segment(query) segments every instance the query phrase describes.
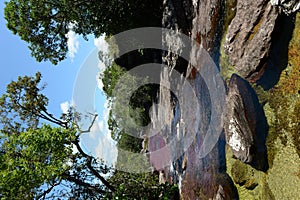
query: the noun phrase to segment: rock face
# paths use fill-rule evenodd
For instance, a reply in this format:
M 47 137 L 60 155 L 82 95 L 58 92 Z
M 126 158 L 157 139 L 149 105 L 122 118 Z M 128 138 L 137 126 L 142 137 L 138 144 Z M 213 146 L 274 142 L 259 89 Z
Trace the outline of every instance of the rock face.
M 233 65 L 241 76 L 249 80 L 255 80 L 259 78 L 264 70 L 266 60 L 269 55 L 271 44 L 271 37 L 275 27 L 276 21 L 279 15 L 278 9 L 270 4 L 268 0 L 255 0 L 251 1 L 245 0 L 237 0 L 236 14 L 229 26 L 224 47 L 226 52 L 229 56 L 229 61 L 231 65 Z
M 166 144 L 170 144 L 172 138 L 177 138 L 176 145 L 172 145 L 170 150 L 171 154 L 177 160 L 172 160 L 170 165 L 161 169 L 162 165 L 154 165 L 158 163 L 153 153 L 149 156 L 153 166 L 163 171 L 164 176 L 163 180 L 173 184 L 178 184 L 181 199 L 238 199 L 237 189 L 229 176 L 226 172 L 225 153 L 225 147 L 226 141 L 221 123 L 216 123 L 220 128 L 217 133 L 222 132 L 220 137 L 218 135 L 212 149 L 204 156 L 201 155 L 201 151 L 206 135 L 212 134 L 216 134 L 214 131 L 208 132 L 211 119 L 212 109 L 212 102 L 207 84 L 199 72 L 204 66 L 204 63 L 212 69 L 215 65 L 209 65 L 211 59 L 206 59 L 210 55 L 217 64 L 221 40 L 223 32 L 223 24 L 222 19 L 223 15 L 224 1 L 216 0 L 195 1 L 187 0 L 182 1 L 174 0 L 168 0 L 164 2 L 168 5 L 165 10 L 167 14 L 163 19 L 165 18 L 164 27 L 171 28 L 179 30 L 188 35 L 199 43 L 209 54 L 203 55 L 198 47 L 191 51 L 194 56 L 198 65 L 193 68 L 188 70 L 186 76 L 191 86 L 191 90 L 195 92 L 195 97 L 200 107 L 199 112 L 195 113 L 196 109 L 191 103 L 192 97 L 190 91 L 185 90 L 177 97 L 182 99 L 180 105 L 176 104 L 174 114 L 170 120 L 165 117 L 165 121 L 170 121 L 168 127 L 169 134 L 160 133 L 162 137 L 159 141 L 157 137 L 150 138 L 149 144 L 157 145 L 154 149 L 161 149 L 165 143 L 160 141 L 164 140 Z M 160 90 L 159 104 L 168 109 L 169 91 Z M 187 146 L 186 136 L 192 133 L 194 133 L 192 142 Z M 186 69 L 182 62 L 176 62 L 175 69 Z M 191 8 L 194 19 L 188 18 L 186 13 L 190 12 Z M 216 77 L 206 78 L 213 82 Z M 182 155 L 178 149 L 185 149 Z M 170 55 L 171 59 L 177 59 L 174 55 Z M 185 9 L 186 5 L 190 5 L 189 9 Z M 225 91 L 223 91 L 224 95 L 223 102 L 225 101 Z M 219 109 L 215 113 L 222 113 Z M 192 30 L 189 27 L 192 22 Z M 225 83 L 220 79 L 221 84 Z M 197 127 L 190 128 L 190 125 Z M 206 75 L 212 75 L 212 72 Z
M 201 1 L 193 1 L 194 8 L 194 12 L 196 15 L 193 21 L 192 38 L 202 45 L 205 50 L 208 51 L 216 63 L 218 63 L 219 52 L 222 35 L 224 26 L 223 25 L 224 1 L 216 0 L 205 0 Z
M 216 144 L 205 157 L 200 157 L 199 153 L 205 137 L 204 133 L 210 122 L 211 108 L 210 93 L 199 73 L 197 66 L 191 66 L 186 63 L 180 62 L 176 56 L 170 54 L 171 60 L 177 60 L 174 69 L 181 69 L 180 73 L 186 75 L 197 95 L 198 102 L 201 102 L 202 110 L 198 114 L 201 124 L 192 143 L 183 154 L 176 155 L 177 160 L 171 160 L 172 164 L 166 167 L 157 165 L 154 157 L 149 157 L 153 165 L 161 169 L 162 181 L 178 184 L 181 199 L 238 199 L 237 191 L 231 179 L 226 172 L 225 146 L 226 142 L 231 148 L 235 157 L 245 163 L 249 164 L 256 169 L 264 171 L 268 169 L 267 149 L 265 144 L 268 131 L 268 126 L 264 112 L 255 92 L 248 81 L 258 82 L 258 80 L 270 78 L 270 71 L 274 72 L 274 66 L 283 66 L 281 54 L 286 55 L 286 51 L 278 50 L 288 45 L 289 39 L 281 40 L 288 37 L 285 27 L 292 31 L 292 26 L 283 25 L 285 21 L 292 21 L 291 17 L 287 17 L 275 3 L 268 0 L 237 0 L 233 2 L 229 0 L 233 7 L 227 8 L 227 1 L 215 0 L 205 0 L 201 1 L 193 0 L 165 0 L 165 14 L 163 20 L 163 27 L 179 30 L 198 42 L 209 53 L 218 67 L 220 54 L 221 40 L 227 28 L 226 38 L 224 44 L 225 51 L 228 55 L 230 65 L 234 66 L 240 75 L 232 75 L 226 100 L 226 115 L 224 119 L 224 131 Z M 162 139 L 154 138 L 148 144 L 158 145 L 154 149 L 159 149 L 170 143 L 170 139 L 175 135 L 178 139 L 178 143 L 175 149 L 183 147 L 182 137 L 188 132 L 180 125 L 190 122 L 184 117 L 177 121 L 175 116 L 181 114 L 175 110 L 173 115 L 168 120 L 170 136 L 162 135 Z M 232 8 L 236 11 L 228 27 L 224 24 L 227 19 L 226 12 Z M 196 63 L 200 63 L 202 58 L 192 51 L 191 56 L 196 57 Z M 256 183 L 246 183 L 247 188 L 252 189 L 256 187 Z M 193 114 L 193 108 L 180 105 L 180 107 L 189 108 Z M 174 148 L 167 153 L 173 156 Z M 190 15 L 194 17 L 191 24 Z M 165 97 L 170 94 L 167 90 Z M 188 71 L 184 74 L 188 65 Z M 282 69 L 278 69 L 279 75 Z M 296 3 L 292 10 L 297 7 Z M 165 102 L 170 103 L 167 99 Z
M 271 0 L 270 2 L 272 5 L 280 7 L 280 9 L 282 9 L 285 14 L 289 15 L 293 13 L 298 11 L 300 8 L 300 1 L 298 0 Z
M 259 102 L 255 92 L 247 81 L 235 74 L 233 74 L 229 83 L 229 89 L 226 101 L 226 114 L 224 120 L 226 140 L 227 143 L 231 148 L 235 157 L 245 163 L 248 163 L 255 168 L 259 170 L 265 171 L 268 169 L 267 152 L 265 143 L 268 130 L 268 126 L 264 112 Z

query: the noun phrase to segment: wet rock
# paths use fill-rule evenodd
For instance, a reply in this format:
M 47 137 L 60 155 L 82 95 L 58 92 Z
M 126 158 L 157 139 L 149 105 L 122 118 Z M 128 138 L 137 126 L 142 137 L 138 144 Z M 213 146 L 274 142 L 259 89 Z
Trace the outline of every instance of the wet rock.
M 216 195 L 213 199 L 216 200 L 232 200 L 239 199 L 238 195 L 238 191 L 237 190 L 234 186 L 234 184 L 230 177 L 227 174 L 223 173 L 221 175 L 220 173 L 217 179 L 219 184 L 217 188 L 218 188 Z
M 271 44 L 271 37 L 274 30 L 279 13 L 277 7 L 271 5 L 271 3 L 267 0 L 255 0 L 251 1 L 247 0 L 237 0 L 236 14 L 229 26 L 224 45 L 225 52 L 229 55 L 229 63 L 234 66 L 239 74 L 244 78 L 254 81 L 258 79 L 263 73 L 266 61 L 269 55 Z
M 289 15 L 300 10 L 300 1 L 298 0 L 271 0 L 270 3 L 274 6 L 278 6 L 285 14 Z
M 162 25 L 164 28 L 177 29 L 181 32 L 187 35 L 191 32 L 192 26 L 192 21 L 194 17 L 194 12 L 193 14 L 194 9 L 192 4 L 192 0 L 166 0 L 163 2 L 164 6 L 164 12 L 162 20 Z
M 204 0 L 202 1 L 193 1 L 195 11 L 196 15 L 193 21 L 192 38 L 202 45 L 205 50 L 208 51 L 211 56 L 216 63 L 218 63 L 219 52 L 221 39 L 223 34 L 223 18 L 224 10 L 225 4 L 224 6 L 225 1 L 215 0 Z
M 257 96 L 255 92 L 247 81 L 235 74 L 233 74 L 229 83 L 229 90 L 226 99 L 226 113 L 224 121 L 226 140 L 227 143 L 231 148 L 235 157 L 245 163 L 248 163 L 255 168 L 259 170 L 265 171 L 268 169 L 267 152 L 266 146 L 265 144 L 268 131 L 268 126 L 264 112 L 262 107 L 259 103 Z
M 184 33 L 188 35 L 192 28 L 192 20 L 194 16 L 193 11 L 192 1 L 190 0 L 170 0 L 173 6 L 177 21 L 178 25 L 178 28 Z

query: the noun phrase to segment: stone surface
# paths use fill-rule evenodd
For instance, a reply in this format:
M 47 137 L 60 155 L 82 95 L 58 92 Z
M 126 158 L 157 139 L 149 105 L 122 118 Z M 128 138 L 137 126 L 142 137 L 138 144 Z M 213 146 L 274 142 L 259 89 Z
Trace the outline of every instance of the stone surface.
M 276 21 L 279 15 L 278 9 L 270 4 L 268 0 L 255 0 L 251 1 L 245 0 L 237 0 L 236 14 L 229 26 L 224 47 L 225 51 L 229 56 L 229 61 L 231 65 L 235 67 L 238 73 L 244 78 L 254 81 L 258 79 L 262 74 L 270 51 L 272 35 L 276 25 Z
M 204 49 L 208 51 L 216 63 L 218 63 L 219 52 L 221 40 L 223 32 L 223 21 L 224 5 L 225 1 L 215 0 L 204 0 L 202 1 L 193 1 L 194 8 L 194 12 L 196 15 L 193 21 L 192 38 L 198 42 Z
M 178 184 L 181 199 L 238 199 L 238 194 L 233 182 L 226 172 L 225 155 L 225 137 L 223 132 L 221 138 L 217 138 L 216 142 L 209 153 L 203 157 L 200 156 L 202 146 L 210 123 L 210 117 L 212 110 L 210 95 L 211 95 L 204 80 L 198 72 L 203 66 L 205 58 L 200 52 L 199 48 L 195 48 L 192 54 L 196 57 L 196 62 L 200 66 L 195 66 L 187 72 L 186 77 L 189 77 L 192 88 L 197 97 L 197 101 L 200 102 L 200 112 L 194 113 L 196 108 L 191 105 L 190 101 L 192 97 L 185 91 L 178 97 L 184 100 L 174 112 L 174 117 L 167 127 L 171 131 L 168 137 L 163 136 L 167 145 L 173 137 L 178 138 L 178 142 L 172 148 L 171 155 L 179 159 L 172 161 L 170 166 L 164 167 L 163 172 L 164 180 L 173 184 Z M 182 1 L 172 0 L 165 0 L 166 5 L 163 26 L 169 28 L 173 28 L 191 36 L 191 38 L 197 41 L 203 48 L 207 50 L 215 62 L 218 63 L 219 52 L 221 39 L 223 32 L 223 24 L 222 19 L 224 5 L 224 1 L 216 0 L 194 1 L 186 0 Z M 184 149 L 186 141 L 184 137 L 192 132 L 196 132 L 191 145 L 185 150 L 183 155 L 173 155 L 180 153 L 175 149 Z M 168 98 L 169 92 L 160 91 L 159 103 L 168 107 Z M 183 73 L 186 69 L 183 62 L 176 62 L 176 66 L 171 66 L 171 68 L 180 69 Z M 193 124 L 199 121 L 198 129 L 193 129 L 186 128 L 184 124 Z M 183 13 L 187 13 L 187 11 L 192 12 L 193 20 L 186 18 Z M 161 143 L 153 140 L 153 144 L 159 144 L 159 149 Z M 170 55 L 171 60 L 177 59 L 174 55 Z M 185 113 L 191 117 L 184 117 Z M 192 22 L 192 30 L 189 27 Z M 208 79 L 213 81 L 215 77 Z M 175 119 L 177 115 L 181 119 Z M 184 8 L 189 5 L 189 9 Z M 206 60 L 207 64 L 211 63 Z M 153 158 L 151 153 L 150 158 Z M 220 124 L 215 126 L 221 126 Z
M 289 15 L 300 10 L 300 1 L 298 0 L 271 0 L 270 3 L 274 6 L 278 6 L 285 14 Z
M 230 80 L 228 88 L 229 88 L 228 94 L 226 98 L 226 106 L 227 106 L 225 114 L 224 121 L 226 140 L 227 143 L 231 148 L 235 157 L 245 163 L 248 163 L 255 168 L 264 171 L 268 169 L 267 151 L 265 143 L 268 131 L 268 126 L 263 109 L 259 103 L 257 96 L 255 92 L 247 81 L 235 74 L 233 74 Z

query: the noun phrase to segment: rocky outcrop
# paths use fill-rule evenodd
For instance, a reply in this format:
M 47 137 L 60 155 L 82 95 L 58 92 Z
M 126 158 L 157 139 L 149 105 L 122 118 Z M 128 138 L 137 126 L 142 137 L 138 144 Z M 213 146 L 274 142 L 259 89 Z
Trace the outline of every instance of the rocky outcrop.
M 225 1 L 215 0 L 205 0 L 201 1 L 193 1 L 195 11 L 196 15 L 193 21 L 192 38 L 198 42 L 205 50 L 209 52 L 209 53 L 216 63 L 218 63 L 219 52 L 221 40 L 223 32 L 224 25 L 223 24 L 224 5 Z
M 254 81 L 258 79 L 262 74 L 270 51 L 271 43 L 271 37 L 276 25 L 276 21 L 279 15 L 278 9 L 270 4 L 268 0 L 255 0 L 251 1 L 245 0 L 237 0 L 236 14 L 229 26 L 224 47 L 225 51 L 229 56 L 229 63 L 234 66 L 239 74 L 246 79 Z
M 285 14 L 289 15 L 300 10 L 300 1 L 298 0 L 271 0 L 270 3 L 275 6 L 278 6 Z
M 265 171 L 268 169 L 267 152 L 265 143 L 268 130 L 268 126 L 262 106 L 259 103 L 257 96 L 255 92 L 247 81 L 235 74 L 233 74 L 229 83 L 229 89 L 226 101 L 226 114 L 224 120 L 226 140 L 227 143 L 231 148 L 235 157 L 245 163 L 248 163 L 255 168 L 259 170 Z
M 263 171 L 268 169 L 267 149 L 265 144 L 268 131 L 268 126 L 264 112 L 255 92 L 249 83 L 251 81 L 258 81 L 268 69 L 274 72 L 274 66 L 278 66 L 282 59 L 278 54 L 286 55 L 285 51 L 279 51 L 283 46 L 287 46 L 289 39 L 283 40 L 281 38 L 288 38 L 285 33 L 287 29 L 283 28 L 284 21 L 293 21 L 282 13 L 280 8 L 271 4 L 270 0 L 256 0 L 252 1 L 238 0 L 231 4 L 234 8 L 235 15 L 227 28 L 226 41 L 224 41 L 224 47 L 229 59 L 230 65 L 234 66 L 240 75 L 233 75 L 228 86 L 228 93 L 226 101 L 227 107 L 224 125 L 226 139 L 221 137 L 216 145 L 207 156 L 199 158 L 199 152 L 205 136 L 202 131 L 208 128 L 211 104 L 208 90 L 194 65 L 187 76 L 196 92 L 198 100 L 203 104 L 203 108 L 199 114 L 201 123 L 200 127 L 191 146 L 181 155 L 176 155 L 177 160 L 172 161 L 170 167 L 159 166 L 154 164 L 159 162 L 150 156 L 153 166 L 163 167 L 162 180 L 179 185 L 181 198 L 186 199 L 238 199 L 237 191 L 232 181 L 226 172 L 225 153 L 225 142 L 230 146 L 235 157 L 245 163 L 250 164 L 253 168 Z M 176 0 L 167 0 L 166 12 L 164 27 L 181 31 L 186 34 L 191 34 L 191 38 L 197 41 L 208 52 L 217 65 L 220 54 L 221 39 L 224 32 L 224 24 L 227 19 L 225 15 L 227 2 L 216 0 L 191 1 L 185 0 L 181 2 Z M 182 147 L 181 141 L 182 137 L 181 131 L 176 131 L 176 120 L 172 119 L 172 125 L 169 125 L 170 135 L 179 137 L 178 147 Z M 153 137 L 154 141 L 148 144 L 158 145 L 159 149 L 171 141 L 163 135 L 161 139 Z M 184 5 L 192 5 L 194 10 L 192 28 L 190 33 L 190 19 L 186 19 L 188 15 Z M 245 177 L 236 180 L 237 183 L 251 190 L 257 186 L 256 182 L 248 182 L 244 184 Z M 182 69 L 182 73 L 187 67 L 177 60 L 175 69 Z M 195 55 L 198 64 L 202 58 Z M 174 148 L 165 155 L 174 154 Z M 278 57 L 279 62 L 274 63 L 274 57 Z M 189 122 L 183 118 L 184 124 Z M 293 30 L 291 25 L 287 30 Z

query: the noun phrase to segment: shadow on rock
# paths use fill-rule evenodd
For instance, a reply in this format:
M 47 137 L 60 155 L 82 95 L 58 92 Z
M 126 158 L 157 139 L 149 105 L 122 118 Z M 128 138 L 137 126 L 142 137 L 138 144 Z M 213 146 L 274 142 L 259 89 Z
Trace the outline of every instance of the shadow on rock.
M 272 35 L 272 43 L 270 51 L 270 55 L 265 65 L 265 68 L 263 74 L 257 82 L 260 85 L 266 90 L 271 88 L 276 85 L 279 80 L 281 72 L 287 67 L 288 61 L 288 51 L 289 43 L 292 37 L 293 32 L 295 25 L 295 13 L 288 16 L 284 15 L 279 16 L 276 22 L 276 27 Z
M 226 101 L 226 114 L 224 119 L 226 142 L 231 148 L 235 157 L 245 163 L 249 164 L 253 167 L 259 170 L 266 171 L 268 168 L 268 164 L 266 143 L 266 139 L 268 131 L 268 126 L 264 111 L 255 92 L 246 80 L 235 74 L 233 74 L 229 83 L 229 89 Z

